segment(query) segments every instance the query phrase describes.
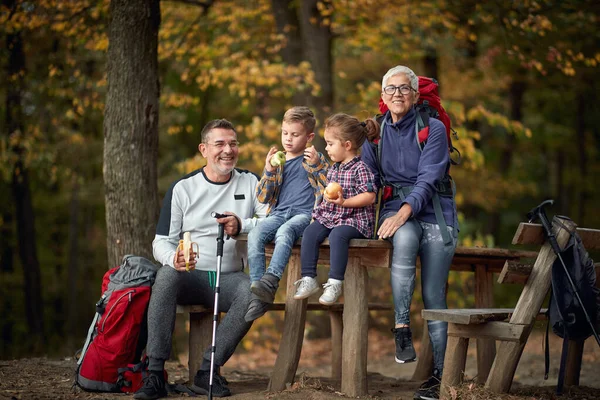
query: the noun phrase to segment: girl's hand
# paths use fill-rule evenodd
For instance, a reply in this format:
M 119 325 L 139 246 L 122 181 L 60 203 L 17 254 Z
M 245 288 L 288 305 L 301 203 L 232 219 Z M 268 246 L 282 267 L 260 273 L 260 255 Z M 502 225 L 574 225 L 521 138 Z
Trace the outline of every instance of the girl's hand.
M 338 197 L 335 199 L 330 198 L 327 194 L 327 192 L 324 192 L 323 196 L 326 201 L 340 206 L 343 206 L 343 204 L 345 200 L 341 191 L 338 191 Z
M 314 165 L 318 164 L 319 160 L 318 153 L 313 145 L 309 147 L 304 150 L 304 158 L 310 165 Z
M 412 208 L 409 203 L 404 203 L 401 208 L 396 215 L 388 218 L 383 222 L 379 229 L 377 233 L 380 238 L 385 239 L 389 237 L 392 237 L 399 228 L 406 223 L 407 220 L 411 217 L 412 213 Z
M 271 147 L 266 157 L 265 164 L 265 170 L 271 173 L 275 172 L 277 168 L 271 165 L 271 159 L 276 152 L 277 154 L 277 147 L 273 146 L 274 147 Z

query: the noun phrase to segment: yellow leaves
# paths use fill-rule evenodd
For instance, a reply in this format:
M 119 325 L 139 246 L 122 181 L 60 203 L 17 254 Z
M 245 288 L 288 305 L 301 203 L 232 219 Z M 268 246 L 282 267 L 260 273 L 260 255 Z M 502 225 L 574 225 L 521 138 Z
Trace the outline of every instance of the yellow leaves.
M 168 92 L 162 94 L 160 100 L 163 105 L 167 107 L 178 108 L 185 108 L 198 106 L 200 103 L 200 98 L 198 97 L 183 93 L 178 93 Z
M 194 157 L 181 162 L 176 164 L 176 169 L 182 174 L 186 174 L 203 167 L 206 163 L 206 161 L 198 152 Z
M 469 110 L 467 113 L 467 117 L 469 121 L 479 120 L 483 120 L 491 126 L 503 127 L 508 133 L 520 136 L 531 137 L 532 134 L 530 130 L 524 127 L 523 124 L 517 121 L 512 121 L 507 117 L 498 113 L 491 112 L 481 105 L 477 105 Z

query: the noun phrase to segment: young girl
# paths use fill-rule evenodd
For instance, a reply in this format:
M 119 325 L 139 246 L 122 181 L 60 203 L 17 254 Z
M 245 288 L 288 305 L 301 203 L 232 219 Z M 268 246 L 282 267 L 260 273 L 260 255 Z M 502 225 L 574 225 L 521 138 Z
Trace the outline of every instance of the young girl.
M 328 183 L 337 182 L 342 188 L 336 193 L 324 192 L 324 200 L 313 211 L 314 220 L 305 230 L 302 237 L 301 254 L 302 278 L 294 283 L 298 286 L 294 299 L 304 299 L 319 291 L 319 284 L 315 278 L 317 274 L 317 263 L 320 244 L 329 236 L 330 246 L 330 269 L 328 282 L 323 285 L 324 292 L 318 301 L 322 304 L 329 305 L 336 303 L 340 295 L 348 258 L 348 246 L 351 239 L 372 237 L 375 223 L 375 210 L 374 205 L 377 189 L 373 173 L 361 160 L 358 153 L 367 136 L 379 135 L 379 125 L 371 118 L 361 123 L 357 118 L 342 113 L 331 116 L 325 123 L 325 132 L 326 150 L 331 160 L 335 163 L 329 170 L 327 176 Z

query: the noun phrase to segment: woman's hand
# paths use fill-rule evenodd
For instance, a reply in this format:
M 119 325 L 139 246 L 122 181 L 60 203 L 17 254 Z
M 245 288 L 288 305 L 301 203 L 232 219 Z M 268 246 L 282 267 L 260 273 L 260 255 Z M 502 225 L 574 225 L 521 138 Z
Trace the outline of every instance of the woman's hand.
M 393 216 L 386 219 L 385 220 L 380 227 L 377 233 L 380 238 L 385 239 L 393 236 L 398 229 L 411 217 L 412 213 L 412 208 L 409 203 L 404 203 L 396 215 Z

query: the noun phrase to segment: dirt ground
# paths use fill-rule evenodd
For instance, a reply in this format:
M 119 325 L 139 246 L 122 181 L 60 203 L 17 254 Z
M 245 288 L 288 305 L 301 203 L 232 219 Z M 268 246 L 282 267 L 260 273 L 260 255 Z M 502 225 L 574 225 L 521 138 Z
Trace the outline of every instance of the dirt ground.
M 272 393 L 266 392 L 270 372 L 275 362 L 276 353 L 257 352 L 234 355 L 221 372 L 229 380 L 234 400 L 280 399 L 287 400 L 327 400 L 344 398 L 339 382 L 330 380 L 329 352 L 330 348 L 329 340 L 305 340 L 295 385 L 282 392 Z M 129 395 L 119 394 L 88 393 L 73 387 L 75 361 L 71 358 L 56 359 L 36 358 L 32 359 L 6 360 L 0 361 L 0 399 L 116 399 L 133 398 Z M 528 342 L 517 370 L 510 395 L 498 395 L 489 393 L 472 383 L 476 373 L 474 344 L 470 346 L 466 375 L 469 380 L 454 393 L 456 399 L 494 399 L 501 400 L 524 399 L 555 399 L 554 391 L 557 379 L 561 345 L 560 338 L 551 335 L 550 345 L 551 353 L 551 367 L 549 380 L 544 381 L 543 334 L 535 331 Z M 416 363 L 400 365 L 393 362 L 393 338 L 377 332 L 370 332 L 369 343 L 368 386 L 370 399 L 411 399 L 420 382 L 410 381 Z M 600 350 L 592 338 L 586 342 L 580 382 L 581 387 L 571 389 L 560 399 L 579 400 L 600 399 Z M 184 352 L 177 361 L 171 361 L 166 365 L 171 383 L 186 383 L 188 374 Z M 189 398 L 172 394 L 169 398 Z

